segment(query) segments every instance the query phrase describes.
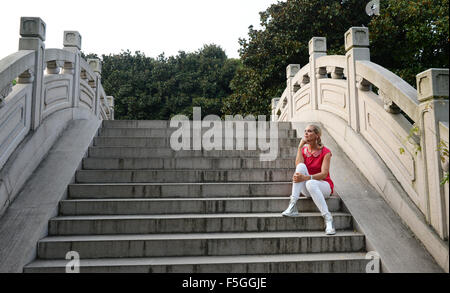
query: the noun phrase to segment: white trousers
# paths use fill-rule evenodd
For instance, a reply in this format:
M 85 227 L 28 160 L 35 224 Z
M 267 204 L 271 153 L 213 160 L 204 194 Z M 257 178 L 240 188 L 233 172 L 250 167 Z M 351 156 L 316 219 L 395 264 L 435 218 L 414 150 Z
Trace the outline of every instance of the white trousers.
M 308 181 L 297 183 L 293 183 L 292 194 L 292 199 L 298 200 L 301 193 L 308 197 L 311 197 L 321 213 L 323 217 L 324 216 L 329 213 L 328 207 L 326 203 L 325 198 L 329 198 L 331 194 L 331 188 L 328 182 L 321 180 L 308 180 Z M 296 173 L 300 173 L 304 175 L 310 175 L 305 164 L 300 162 L 296 169 Z

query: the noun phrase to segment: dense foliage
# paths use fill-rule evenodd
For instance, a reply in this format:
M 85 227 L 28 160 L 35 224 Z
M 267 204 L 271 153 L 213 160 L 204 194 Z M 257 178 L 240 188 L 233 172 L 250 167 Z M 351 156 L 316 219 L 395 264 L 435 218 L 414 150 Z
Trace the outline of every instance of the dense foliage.
M 417 74 L 430 68 L 449 68 L 449 0 L 381 0 L 381 15 L 373 18 L 369 25 L 371 36 L 371 60 L 391 70 L 415 87 Z
M 114 55 L 103 55 L 102 82 L 106 93 L 115 97 L 115 114 L 117 119 L 131 119 L 144 120 L 161 119 L 166 120 L 175 115 L 182 114 L 192 117 L 192 107 L 201 106 L 204 115 L 213 114 L 222 115 L 221 108 L 222 100 L 231 94 L 230 83 L 240 62 L 238 59 L 229 59 L 221 48 L 215 45 L 207 45 L 198 51 L 193 53 L 180 52 L 177 56 L 166 57 L 162 54 L 155 59 L 146 56 L 140 52 L 131 53 L 127 51 Z M 85 57 L 97 57 L 94 55 L 88 55 Z

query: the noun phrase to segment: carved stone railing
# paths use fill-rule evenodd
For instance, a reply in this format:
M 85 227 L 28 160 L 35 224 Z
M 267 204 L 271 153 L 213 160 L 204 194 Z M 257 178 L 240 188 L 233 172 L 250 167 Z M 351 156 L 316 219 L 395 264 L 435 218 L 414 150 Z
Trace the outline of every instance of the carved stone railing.
M 31 123 L 31 107 L 33 86 L 28 83 L 23 83 L 23 73 L 31 71 L 35 66 L 35 51 L 29 50 L 24 50 L 13 54 L 4 59 L 0 60 L 0 169 L 10 155 L 27 134 L 30 129 Z M 22 76 L 21 83 L 14 86 L 12 81 L 20 75 Z
M 345 33 L 346 56 L 327 56 L 326 39 L 315 37 L 311 39 L 309 46 L 310 59 L 308 64 L 302 67 L 296 64 L 287 66 L 287 87 L 282 97 L 272 101 L 272 113 L 276 121 L 309 122 L 321 122 L 328 131 L 369 180 L 383 195 L 416 234 L 424 235 L 414 223 L 414 219 L 404 213 L 399 193 L 391 190 L 401 187 L 420 212 L 427 224 L 431 225 L 441 240 L 448 240 L 449 228 L 448 189 L 440 184 L 444 174 L 439 151 L 439 144 L 441 140 L 448 142 L 448 100 L 449 92 L 448 69 L 431 69 L 417 75 L 417 90 L 392 72 L 370 61 L 369 33 L 367 28 L 354 27 Z M 395 178 L 396 184 L 373 163 L 379 157 Z M 448 243 L 446 260 L 448 261 Z
M 74 31 L 64 31 L 64 49 L 45 49 L 45 42 L 46 25 L 40 18 L 22 17 L 20 28 L 19 51 L 0 60 L 0 216 L 14 196 L 21 185 L 5 175 L 10 169 L 19 168 L 18 162 L 10 167 L 5 166 L 13 153 L 28 135 L 34 135 L 44 123 L 57 114 L 65 117 L 56 122 L 46 123 L 63 124 L 75 119 L 96 119 L 103 120 L 114 118 L 114 97 L 107 97 L 101 84 L 101 60 L 93 59 L 86 61 L 81 57 L 81 37 L 79 33 Z M 48 128 L 60 132 L 64 125 L 54 125 Z M 40 141 L 45 148 L 38 151 L 44 152 L 49 146 L 43 137 Z

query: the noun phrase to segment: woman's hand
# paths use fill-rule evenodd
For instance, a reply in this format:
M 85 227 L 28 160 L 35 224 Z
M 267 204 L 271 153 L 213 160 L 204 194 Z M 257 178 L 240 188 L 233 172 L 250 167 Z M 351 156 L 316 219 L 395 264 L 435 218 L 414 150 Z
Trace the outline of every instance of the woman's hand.
M 293 177 L 293 182 L 295 183 L 299 183 L 307 181 L 310 179 L 310 176 L 307 176 L 300 173 L 295 173 Z
M 307 142 L 305 138 L 303 136 L 302 138 L 298 147 L 298 148 L 302 148 L 306 143 L 307 145 Z

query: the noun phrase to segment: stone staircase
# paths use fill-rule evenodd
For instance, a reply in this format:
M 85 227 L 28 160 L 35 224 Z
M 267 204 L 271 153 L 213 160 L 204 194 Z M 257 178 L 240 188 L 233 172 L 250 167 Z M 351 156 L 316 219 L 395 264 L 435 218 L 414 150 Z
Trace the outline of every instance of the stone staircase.
M 76 175 L 76 183 L 68 186 L 68 198 L 60 202 L 59 215 L 49 221 L 48 236 L 38 242 L 37 259 L 23 268 L 25 272 L 64 272 L 68 262 L 65 258 L 68 251 L 77 251 L 80 256 L 81 272 L 185 272 L 202 273 L 207 272 L 278 273 L 331 272 L 342 273 L 365 272 L 367 263 L 364 235 L 354 231 L 352 216 L 343 211 L 341 200 L 335 195 L 327 201 L 335 220 L 336 236 L 325 236 L 324 221 L 311 199 L 303 198 L 297 203 L 302 216 L 295 218 L 283 218 L 280 213 L 288 206 L 295 157 L 299 140 L 289 123 L 279 123 L 279 158 L 272 162 L 260 162 L 259 157 L 260 151 L 173 151 L 170 147 L 170 135 L 173 131 L 167 121 L 104 121 L 83 165 Z

